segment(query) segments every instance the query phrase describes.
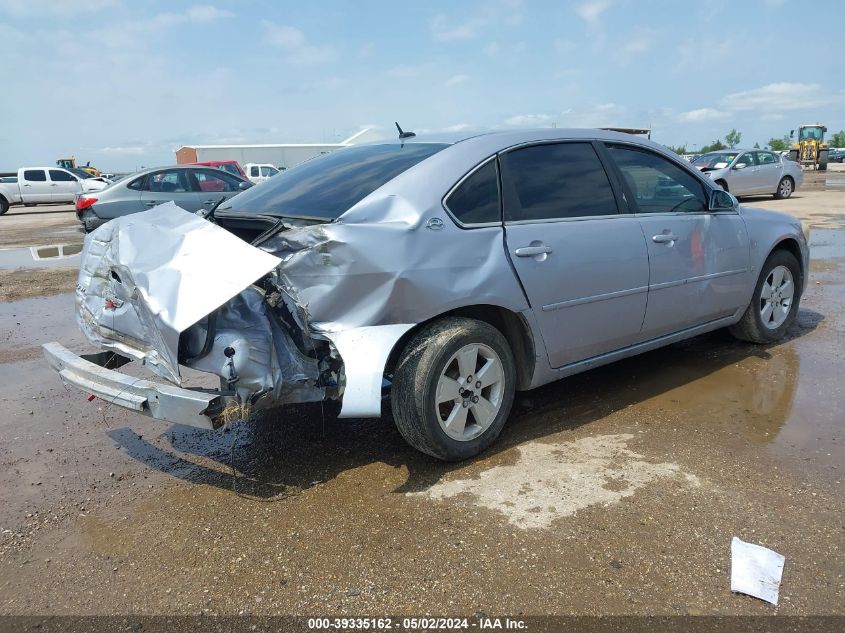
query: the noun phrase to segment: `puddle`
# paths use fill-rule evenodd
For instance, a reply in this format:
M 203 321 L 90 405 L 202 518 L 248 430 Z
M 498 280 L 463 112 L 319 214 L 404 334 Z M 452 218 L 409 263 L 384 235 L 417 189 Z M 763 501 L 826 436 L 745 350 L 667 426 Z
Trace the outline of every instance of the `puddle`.
M 556 519 L 568 516 L 594 505 L 610 505 L 635 494 L 637 490 L 657 480 L 674 479 L 686 485 L 700 485 L 696 476 L 684 473 L 677 463 L 651 463 L 642 455 L 628 449 L 626 443 L 635 437 L 631 433 L 588 437 L 571 442 L 552 444 L 531 442 L 518 447 L 520 457 L 515 463 L 497 466 L 483 472 L 476 478 L 441 481 L 423 492 L 409 494 L 439 500 L 469 494 L 479 505 L 503 513 L 510 523 L 520 528 L 548 528 Z
M 74 267 L 78 266 L 83 245 L 82 243 L 73 243 L 4 249 L 0 249 L 0 269 L 68 267 Z
M 828 186 L 845 186 L 845 179 L 837 178 L 838 179 L 833 179 L 827 178 L 829 179 L 825 179 L 825 185 Z

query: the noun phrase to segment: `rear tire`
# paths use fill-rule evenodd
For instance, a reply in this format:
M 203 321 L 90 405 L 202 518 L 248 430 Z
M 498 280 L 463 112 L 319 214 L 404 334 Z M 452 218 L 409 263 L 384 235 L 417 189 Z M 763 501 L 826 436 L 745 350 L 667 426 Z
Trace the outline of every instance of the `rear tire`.
M 801 271 L 798 261 L 793 254 L 785 250 L 775 250 L 767 259 L 763 266 L 750 303 L 739 322 L 729 328 L 732 335 L 741 340 L 761 344 L 770 343 L 781 339 L 794 320 L 800 303 Z
M 829 155 L 827 150 L 819 151 L 818 162 L 818 171 L 826 171 L 828 164 L 828 157 Z
M 791 177 L 787 176 L 782 178 L 774 194 L 774 199 L 788 199 L 792 194 L 794 190 L 794 183 Z
M 444 461 L 458 461 L 474 457 L 489 447 L 499 435 L 510 412 L 515 391 L 516 371 L 512 352 L 504 336 L 495 328 L 484 322 L 468 318 L 448 317 L 425 326 L 411 338 L 402 353 L 394 373 L 391 394 L 391 408 L 396 426 L 403 438 L 417 450 Z
M 8 201 L 4 198 L 0 196 L 0 215 L 4 215 L 8 210 L 9 209 L 9 205 Z

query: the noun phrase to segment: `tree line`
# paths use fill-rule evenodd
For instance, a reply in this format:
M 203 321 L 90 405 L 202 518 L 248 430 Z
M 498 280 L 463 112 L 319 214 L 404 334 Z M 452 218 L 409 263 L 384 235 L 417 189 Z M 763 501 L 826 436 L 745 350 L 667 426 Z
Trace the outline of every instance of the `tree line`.
M 732 128 L 724 137 L 724 143 L 720 138 L 715 140 L 711 143 L 703 146 L 695 152 L 701 154 L 713 151 L 736 148 L 741 142 L 742 137 L 742 133 Z M 770 138 L 764 148 L 774 151 L 784 151 L 789 150 L 792 142 L 789 135 L 785 135 L 781 138 Z M 845 130 L 841 130 L 829 136 L 828 141 L 829 146 L 838 148 L 845 147 Z M 691 153 L 685 145 L 674 146 L 668 145 L 667 148 L 680 155 Z M 755 143 L 753 148 L 760 149 L 759 143 Z

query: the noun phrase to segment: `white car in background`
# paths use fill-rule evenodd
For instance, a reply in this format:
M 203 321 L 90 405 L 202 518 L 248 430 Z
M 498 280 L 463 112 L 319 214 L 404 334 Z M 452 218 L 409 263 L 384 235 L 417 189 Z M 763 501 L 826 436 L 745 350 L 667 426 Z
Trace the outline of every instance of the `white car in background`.
M 78 194 L 105 189 L 110 183 L 98 178 L 83 178 L 67 169 L 56 167 L 23 167 L 18 170 L 17 181 L 12 183 L 0 183 L 0 215 L 4 214 L 11 205 L 22 204 L 29 206 L 50 203 L 72 203 Z
M 248 163 L 244 165 L 244 170 L 248 179 L 252 182 L 256 184 L 260 183 L 277 174 L 281 171 L 271 164 L 266 164 Z

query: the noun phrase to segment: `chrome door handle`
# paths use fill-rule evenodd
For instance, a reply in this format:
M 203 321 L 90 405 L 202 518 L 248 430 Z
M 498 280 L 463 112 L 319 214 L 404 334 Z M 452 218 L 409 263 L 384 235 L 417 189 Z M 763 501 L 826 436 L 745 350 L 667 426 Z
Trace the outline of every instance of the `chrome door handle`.
M 51 187 L 56 187 L 57 185 L 57 183 L 51 183 Z
M 157 201 L 147 201 L 149 202 L 145 202 L 145 206 L 150 207 L 152 207 L 157 205 L 160 203 Z
M 530 257 L 538 255 L 547 254 L 552 252 L 552 248 L 545 246 L 526 246 L 515 249 L 514 254 L 518 257 Z
M 658 243 L 671 243 L 677 241 L 678 237 L 671 233 L 666 234 L 659 234 L 652 237 L 653 242 Z

